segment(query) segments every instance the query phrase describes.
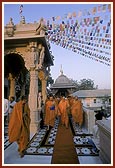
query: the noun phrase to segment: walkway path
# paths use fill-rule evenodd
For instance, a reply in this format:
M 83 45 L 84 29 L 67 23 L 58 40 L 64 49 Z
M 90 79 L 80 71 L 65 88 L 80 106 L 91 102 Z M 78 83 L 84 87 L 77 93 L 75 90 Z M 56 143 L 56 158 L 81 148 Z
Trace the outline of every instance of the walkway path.
M 76 153 L 75 146 L 73 141 L 73 137 L 72 132 L 70 126 L 67 130 L 64 126 L 60 125 L 59 125 L 57 134 L 56 138 L 56 142 L 55 142 L 53 155 L 51 163 L 54 164 L 79 164 L 79 161 Z

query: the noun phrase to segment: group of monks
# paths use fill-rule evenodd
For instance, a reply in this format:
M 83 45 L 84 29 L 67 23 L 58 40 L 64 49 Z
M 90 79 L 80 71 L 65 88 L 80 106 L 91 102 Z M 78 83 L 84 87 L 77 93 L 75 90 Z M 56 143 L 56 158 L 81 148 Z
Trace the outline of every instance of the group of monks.
M 57 98 L 59 97 L 53 97 L 51 94 L 47 99 L 44 105 L 44 114 L 45 112 L 44 123 L 47 127 L 48 125 L 48 129 L 50 129 L 55 126 L 54 125 L 56 117 L 59 117 L 60 119 L 60 124 L 66 127 L 67 129 L 69 126 L 69 114 L 71 114 L 74 121 L 77 124 L 81 127 L 82 126 L 83 118 L 82 104 L 80 100 L 79 101 L 77 97 L 69 97 L 67 98 L 63 97 Z M 18 145 L 18 151 L 20 155 L 20 157 L 23 157 L 24 156 L 24 152 L 30 139 L 30 124 L 31 120 L 30 115 L 30 110 L 27 102 L 27 98 L 26 96 L 22 96 L 21 100 L 14 105 L 13 109 L 9 122 L 8 134 L 9 136 L 9 142 L 13 142 L 16 141 Z
M 67 129 L 69 126 L 69 113 L 72 116 L 73 120 L 77 125 L 78 123 L 79 128 L 81 129 L 81 128 L 83 121 L 83 115 L 82 104 L 80 100 L 79 100 L 77 96 L 76 97 L 70 96 L 68 98 L 64 97 L 63 96 L 59 98 L 60 97 L 54 97 L 51 95 L 52 96 L 48 97 L 45 103 L 45 113 L 44 124 L 48 126 L 48 130 L 50 126 L 51 127 L 54 127 L 55 118 L 58 117 L 60 118 L 60 124 L 65 126 Z

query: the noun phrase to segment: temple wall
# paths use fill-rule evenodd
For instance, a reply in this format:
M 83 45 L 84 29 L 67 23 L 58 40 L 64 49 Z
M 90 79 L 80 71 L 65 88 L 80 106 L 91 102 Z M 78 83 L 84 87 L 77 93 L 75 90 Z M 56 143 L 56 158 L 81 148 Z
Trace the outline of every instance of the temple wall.
M 83 108 L 84 114 L 83 112 L 84 116 L 84 119 L 83 126 L 86 130 L 88 133 L 93 134 L 94 141 L 99 150 L 100 150 L 99 155 L 100 159 L 102 160 L 103 164 L 111 164 L 111 155 L 112 157 L 111 150 L 111 120 L 104 119 L 100 120 L 97 120 L 95 123 L 95 115 L 94 111 L 87 108 Z
M 99 156 L 105 165 L 106 164 L 111 164 L 111 120 L 99 120 L 95 123 L 97 123 L 99 129 L 100 145 L 100 151 Z
M 84 115 L 84 119 L 83 124 L 84 128 L 88 131 L 88 133 L 92 134 L 93 132 L 93 128 L 95 124 L 95 115 L 94 110 L 86 109 L 88 108 L 83 107 L 84 114 L 82 115 Z

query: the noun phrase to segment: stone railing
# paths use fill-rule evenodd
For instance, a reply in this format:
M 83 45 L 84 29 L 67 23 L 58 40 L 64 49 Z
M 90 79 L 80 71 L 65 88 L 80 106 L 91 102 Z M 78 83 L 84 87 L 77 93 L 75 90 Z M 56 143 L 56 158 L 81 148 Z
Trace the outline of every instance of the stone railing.
M 94 135 L 94 143 L 95 141 L 96 147 L 97 145 L 100 151 L 99 154 L 100 159 L 102 160 L 103 164 L 111 164 L 111 120 L 104 119 L 100 120 L 97 120 L 95 123 L 95 114 L 94 110 L 91 110 L 87 108 L 83 107 L 83 110 L 84 114 L 83 112 L 84 118 L 83 127 L 85 128 L 87 132 Z M 95 130 L 96 132 L 96 136 L 93 134 L 95 134 Z M 95 129 L 96 126 L 96 130 Z M 98 142 L 98 146 L 97 144 Z
M 100 145 L 100 151 L 99 155 L 104 164 L 111 164 L 111 120 L 99 120 L 95 123 L 97 123 L 99 129 Z
M 94 110 L 91 110 L 87 108 L 83 107 L 83 110 L 84 114 L 83 112 L 84 118 L 83 116 L 84 120 L 83 122 L 83 126 L 87 131 L 89 133 L 93 133 L 93 128 L 95 124 L 95 115 Z

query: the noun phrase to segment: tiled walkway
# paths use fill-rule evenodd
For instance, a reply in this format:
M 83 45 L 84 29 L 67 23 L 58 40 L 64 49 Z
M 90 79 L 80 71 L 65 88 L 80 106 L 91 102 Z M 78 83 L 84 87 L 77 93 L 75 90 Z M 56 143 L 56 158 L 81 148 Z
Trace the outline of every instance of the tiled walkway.
M 40 153 L 36 155 L 32 154 L 31 153 L 32 150 L 35 149 L 36 143 L 38 143 L 39 142 L 34 142 L 33 145 L 30 145 L 27 151 L 31 152 L 30 153 L 25 155 L 23 158 L 20 158 L 20 157 L 17 150 L 18 148 L 17 144 L 16 143 L 12 143 L 10 146 L 6 136 L 6 138 L 3 140 L 6 140 L 7 146 L 3 147 L 6 149 L 4 150 L 3 151 L 3 157 L 4 155 L 3 161 L 3 165 L 13 165 L 11 164 L 19 165 L 23 164 L 30 165 L 32 164 L 33 167 L 33 163 L 35 165 L 43 164 L 41 165 L 50 165 L 51 163 L 52 158 L 52 154 L 50 153 L 49 155 L 44 153 L 43 155 L 43 152 L 45 150 L 41 150 L 42 153 L 40 155 Z M 102 164 L 101 160 L 100 160 L 99 156 L 87 155 L 88 156 L 82 155 L 78 155 L 78 160 L 79 158 L 80 165 L 89 164 Z M 55 139 L 52 137 L 52 133 L 51 136 L 49 133 L 47 141 L 45 148 L 50 147 L 47 144 L 50 143 L 48 144 L 53 143 L 52 138 Z M 78 137 L 74 136 L 73 140 L 75 144 L 79 142 Z M 40 151 L 39 146 L 38 144 L 38 149 L 35 151 Z M 76 147 L 76 154 L 78 153 L 78 149 Z M 88 152 L 88 150 L 86 149 L 83 150 L 86 152 Z M 80 144 L 82 140 L 81 138 L 80 142 Z M 85 130 L 81 130 L 84 131 L 85 134 Z M 57 128 L 57 123 L 56 126 Z M 77 141 L 76 139 L 77 137 Z

